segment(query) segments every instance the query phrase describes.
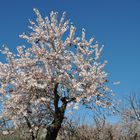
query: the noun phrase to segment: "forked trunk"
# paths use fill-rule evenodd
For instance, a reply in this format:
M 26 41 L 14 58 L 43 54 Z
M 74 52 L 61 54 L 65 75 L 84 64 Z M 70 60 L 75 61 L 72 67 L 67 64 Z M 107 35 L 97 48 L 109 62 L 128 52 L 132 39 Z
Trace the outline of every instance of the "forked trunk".
M 66 107 L 68 103 L 75 100 L 75 98 L 72 98 L 68 100 L 66 97 L 62 97 L 61 100 L 62 104 L 60 108 L 59 105 L 59 101 L 60 97 L 57 92 L 57 90 L 59 83 L 56 83 L 54 90 L 54 105 L 55 109 L 54 116 L 52 124 L 47 127 L 47 134 L 45 140 L 56 140 L 57 136 L 63 122 L 65 113 Z
M 47 127 L 47 132 L 46 139 L 44 140 L 56 140 L 57 136 L 62 124 L 64 117 L 65 110 L 63 107 L 64 110 L 62 110 L 62 106 L 57 113 L 58 114 L 55 114 L 54 120 L 51 125 Z

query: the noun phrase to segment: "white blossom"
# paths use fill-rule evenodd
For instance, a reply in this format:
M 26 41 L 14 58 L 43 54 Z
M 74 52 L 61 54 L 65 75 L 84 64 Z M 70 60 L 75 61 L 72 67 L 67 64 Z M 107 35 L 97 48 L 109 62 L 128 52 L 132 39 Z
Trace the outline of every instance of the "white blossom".
M 50 17 L 43 18 L 38 10 L 34 8 L 37 18 L 36 22 L 30 20 L 30 29 L 32 29 L 32 33 L 20 35 L 20 37 L 27 40 L 31 47 L 19 46 L 17 48 L 17 54 L 13 54 L 6 45 L 2 51 L 2 53 L 6 55 L 7 63 L 0 63 L 0 93 L 5 97 L 3 101 L 4 108 L 3 111 L 3 117 L 6 117 L 13 121 L 13 123 L 16 127 L 20 123 L 25 123 L 25 117 L 29 117 L 32 123 L 42 123 L 43 126 L 45 123 L 49 124 L 53 120 L 52 115 L 54 108 L 53 102 L 54 98 L 54 94 L 55 86 L 58 82 L 58 90 L 57 90 L 60 100 L 66 98 L 68 103 L 66 108 L 73 108 L 77 110 L 81 104 L 89 104 L 94 103 L 100 106 L 106 103 L 109 107 L 112 92 L 107 85 L 108 74 L 105 72 L 104 68 L 107 62 L 108 61 L 99 62 L 104 46 L 100 48 L 97 42 L 95 44 L 93 43 L 94 39 L 93 37 L 87 41 L 86 36 L 85 29 L 82 30 L 82 35 L 76 37 L 76 28 L 74 25 L 70 25 L 69 20 L 65 20 L 65 11 L 63 14 L 59 22 L 57 18 L 58 12 L 51 12 Z M 69 35 L 65 38 L 65 32 Z M 44 116 L 40 120 L 40 116 Z

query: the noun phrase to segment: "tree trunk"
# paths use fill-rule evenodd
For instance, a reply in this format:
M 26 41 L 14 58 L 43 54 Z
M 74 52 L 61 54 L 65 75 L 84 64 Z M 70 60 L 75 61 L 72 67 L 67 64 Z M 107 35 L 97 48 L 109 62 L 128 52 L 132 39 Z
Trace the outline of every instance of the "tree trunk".
M 60 129 L 60 127 L 57 127 L 53 126 L 55 127 L 51 126 L 47 128 L 47 132 L 46 139 L 44 140 L 56 140 L 58 133 Z
M 56 83 L 54 90 L 54 104 L 55 110 L 54 115 L 54 119 L 52 123 L 52 124 L 47 127 L 47 134 L 45 140 L 56 140 L 57 136 L 63 122 L 65 113 L 66 107 L 68 103 L 75 100 L 75 98 L 71 98 L 69 99 L 66 97 L 62 97 L 61 100 L 62 104 L 60 108 L 59 105 L 59 101 L 60 97 L 57 92 L 57 90 L 59 83 Z
M 46 139 L 44 140 L 56 140 L 57 136 L 63 122 L 65 110 L 67 108 L 63 108 L 63 106 L 62 106 L 57 113 L 58 114 L 55 114 L 54 120 L 51 125 L 47 127 L 47 132 Z

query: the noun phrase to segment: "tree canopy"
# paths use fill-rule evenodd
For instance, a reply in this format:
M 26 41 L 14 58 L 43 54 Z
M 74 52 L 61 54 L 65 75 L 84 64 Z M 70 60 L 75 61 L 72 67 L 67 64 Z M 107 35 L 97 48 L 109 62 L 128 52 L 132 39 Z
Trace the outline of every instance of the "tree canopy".
M 86 105 L 89 109 L 96 105 L 106 107 L 111 105 L 111 97 L 113 92 L 107 87 L 108 77 L 108 73 L 105 72 L 104 68 L 107 62 L 108 61 L 100 62 L 100 58 L 104 46 L 100 47 L 96 41 L 94 44 L 94 38 L 86 39 L 85 29 L 82 29 L 82 33 L 79 38 L 75 34 L 76 28 L 69 20 L 65 20 L 65 12 L 59 20 L 57 12 L 51 12 L 49 17 L 43 18 L 37 9 L 34 9 L 37 17 L 36 21 L 30 21 L 30 25 L 29 27 L 32 31 L 28 34 L 23 33 L 20 37 L 27 40 L 31 47 L 23 46 L 18 46 L 17 49 L 18 53 L 13 53 L 7 46 L 3 46 L 2 53 L 6 55 L 7 63 L 0 62 L 0 96 L 3 103 L 3 107 L 1 115 L 5 120 L 12 121 L 12 126 L 18 127 L 23 124 L 27 124 L 28 127 L 33 139 L 35 139 L 35 134 L 40 127 L 47 127 L 47 133 L 46 140 L 50 138 L 55 139 L 63 121 L 65 114 L 65 110 L 71 108 L 78 109 L 82 105 Z

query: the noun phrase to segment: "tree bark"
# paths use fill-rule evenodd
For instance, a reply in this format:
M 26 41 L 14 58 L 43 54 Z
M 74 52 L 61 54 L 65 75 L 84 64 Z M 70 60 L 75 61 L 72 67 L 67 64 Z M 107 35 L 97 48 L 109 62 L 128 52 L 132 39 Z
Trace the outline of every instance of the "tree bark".
M 54 126 L 50 126 L 47 128 L 47 132 L 46 139 L 44 140 L 56 140 L 58 133 L 61 127 L 57 126 L 56 127 Z
M 69 99 L 66 97 L 61 97 L 61 101 L 62 103 L 61 107 L 59 107 L 59 103 L 60 97 L 57 92 L 57 90 L 59 83 L 56 83 L 54 90 L 54 109 L 55 107 L 54 117 L 52 122 L 51 125 L 50 124 L 47 128 L 47 134 L 45 140 L 56 140 L 57 136 L 63 122 L 66 108 L 68 103 L 75 100 L 75 98 L 71 98 Z
M 51 125 L 47 127 L 47 132 L 46 139 L 44 140 L 56 140 L 57 136 L 63 122 L 65 112 L 66 108 L 66 103 L 64 104 L 63 102 L 63 105 L 59 108 L 58 109 L 56 114 L 55 112 L 54 119 Z

